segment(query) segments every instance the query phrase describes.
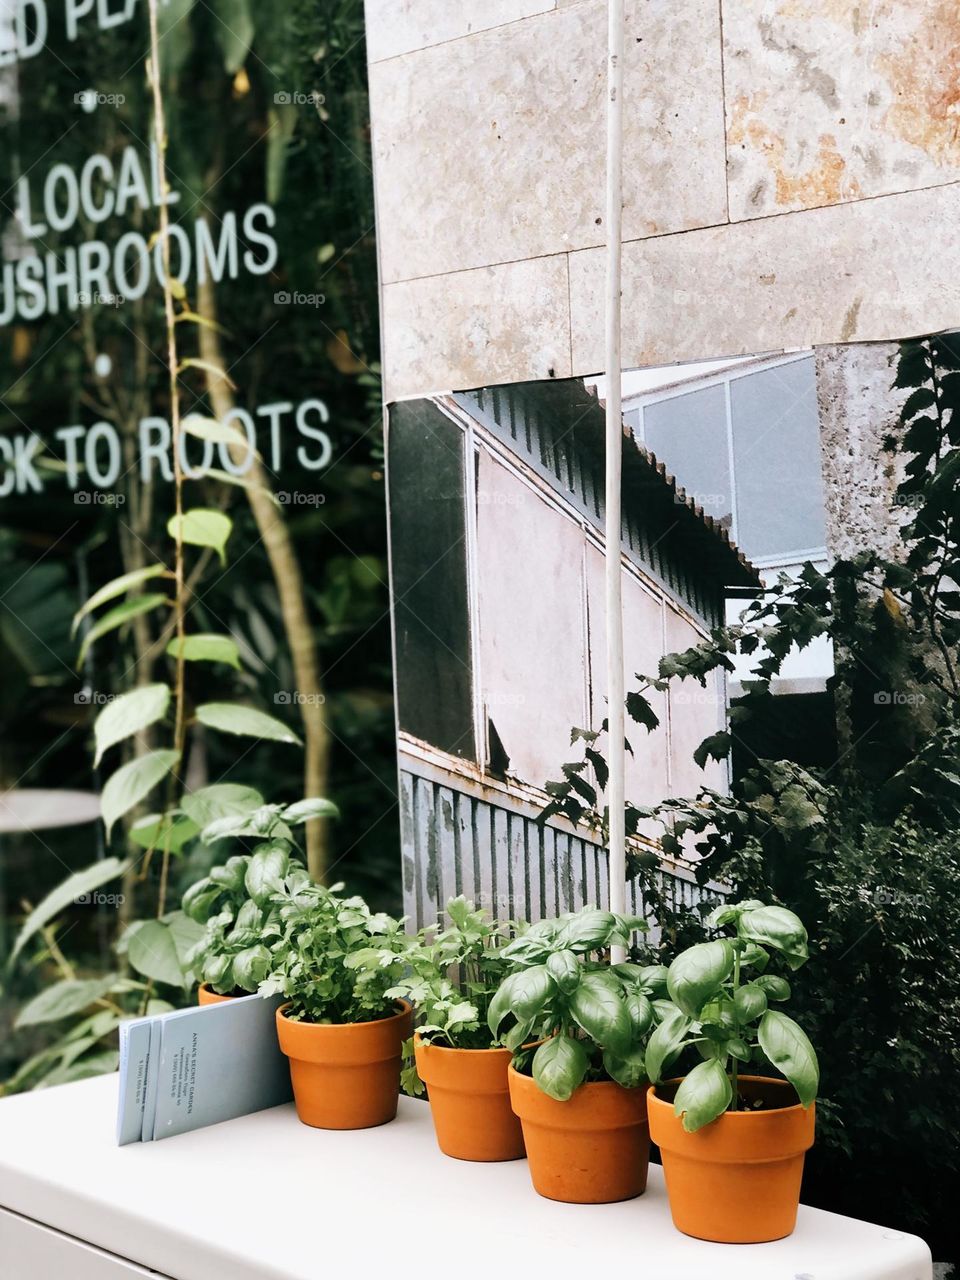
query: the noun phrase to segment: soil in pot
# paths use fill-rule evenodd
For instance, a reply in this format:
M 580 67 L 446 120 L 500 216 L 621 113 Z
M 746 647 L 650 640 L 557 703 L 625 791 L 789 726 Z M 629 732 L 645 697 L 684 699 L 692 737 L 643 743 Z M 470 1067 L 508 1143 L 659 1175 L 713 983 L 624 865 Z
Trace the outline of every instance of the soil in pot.
M 516 1160 L 525 1155 L 522 1126 L 510 1106 L 508 1075 L 512 1054 L 508 1049 L 456 1049 L 435 1044 L 425 1044 L 417 1037 L 414 1043 L 418 1075 L 426 1085 L 438 1144 L 446 1155 L 462 1160 L 486 1162 Z
M 646 1089 L 627 1089 L 611 1081 L 582 1084 L 566 1103 L 547 1096 L 531 1077 L 519 1073 L 511 1067 L 508 1074 L 512 1107 L 520 1118 L 534 1187 L 543 1197 L 569 1203 L 608 1203 L 632 1199 L 642 1194 L 646 1187 L 650 1141 L 647 1120 Z
M 399 1002 L 396 1014 L 375 1021 L 346 1024 L 316 1024 L 286 1018 L 286 1004 L 277 1011 L 278 1038 L 282 1052 L 288 1057 L 298 1117 L 305 1124 L 322 1129 L 345 1130 L 375 1127 L 393 1120 L 397 1111 L 403 1042 L 413 1034 L 413 1009 L 407 1002 Z
M 740 1076 L 738 1093 L 748 1109 L 728 1112 L 696 1133 L 687 1133 L 672 1108 L 679 1080 L 649 1089 L 648 1099 L 651 1137 L 660 1149 L 674 1224 L 683 1233 L 701 1239 L 724 1243 L 763 1243 L 789 1236 L 795 1229 L 805 1153 L 814 1143 L 815 1106 L 803 1109 L 789 1083 L 775 1080 Z

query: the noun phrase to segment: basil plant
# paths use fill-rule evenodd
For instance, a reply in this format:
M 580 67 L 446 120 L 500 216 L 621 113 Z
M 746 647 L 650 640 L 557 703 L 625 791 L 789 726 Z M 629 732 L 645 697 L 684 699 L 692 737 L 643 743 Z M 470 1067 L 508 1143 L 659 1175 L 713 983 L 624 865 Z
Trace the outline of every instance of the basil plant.
M 784 977 L 765 973 L 772 955 L 780 956 L 790 970 L 797 970 L 808 958 L 807 932 L 799 918 L 788 910 L 753 900 L 717 908 L 706 920 L 708 928 L 732 928 L 734 935 L 695 945 L 678 955 L 667 971 L 667 987 L 671 1007 L 650 1038 L 645 1057 L 649 1079 L 656 1085 L 685 1048 L 692 1045 L 703 1059 L 686 1074 L 675 1095 L 674 1108 L 687 1132 L 696 1132 L 727 1111 L 746 1109 L 738 1084 L 740 1067 L 774 1067 L 793 1087 L 801 1103 L 808 1108 L 816 1098 L 820 1081 L 817 1056 L 806 1034 L 797 1023 L 772 1005 L 790 999 L 790 984 Z
M 203 934 L 185 956 L 185 967 L 220 995 L 256 992 L 271 970 L 271 955 L 263 940 L 268 922 L 278 916 L 280 900 L 274 898 L 291 872 L 306 874 L 305 866 L 296 856 L 293 828 L 319 816 L 336 815 L 336 807 L 325 799 L 314 799 L 288 806 L 264 805 L 253 812 L 218 819 L 203 829 L 202 838 L 207 845 L 225 838 L 258 839 L 252 853 L 232 856 L 187 890 L 181 904 L 186 917 L 203 927 Z
M 611 966 L 606 956 L 613 945 L 628 946 L 631 933 L 648 928 L 643 920 L 590 908 L 537 923 L 503 949 L 503 957 L 513 968 L 496 993 L 488 1012 L 489 1029 L 497 1041 L 515 1052 L 514 1067 L 530 1073 L 544 1093 L 559 1101 L 569 1100 L 581 1083 L 611 1080 L 631 1089 L 646 1083 L 645 1050 L 648 1036 L 658 1017 L 655 1003 L 665 992 L 666 968 L 625 963 Z M 539 1042 L 536 1048 L 522 1049 L 533 1041 Z

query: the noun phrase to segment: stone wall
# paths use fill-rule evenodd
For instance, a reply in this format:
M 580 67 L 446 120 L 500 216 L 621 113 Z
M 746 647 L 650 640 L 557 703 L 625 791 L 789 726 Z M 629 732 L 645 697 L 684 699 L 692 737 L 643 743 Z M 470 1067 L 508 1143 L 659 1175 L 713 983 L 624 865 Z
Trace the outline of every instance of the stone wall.
M 960 239 L 950 231 L 960 217 L 960 15 L 954 0 L 885 0 L 869 5 L 839 0 L 627 0 L 624 367 L 863 339 L 882 340 L 960 323 Z M 469 5 L 443 0 L 366 0 L 383 301 L 385 372 L 389 397 L 505 381 L 593 374 L 603 366 L 605 0 L 489 0 Z
M 894 559 L 899 548 L 899 520 L 894 502 L 900 477 L 891 455 L 883 451 L 883 440 L 898 429 L 900 412 L 908 393 L 891 388 L 896 374 L 897 344 L 871 344 L 821 348 L 816 354 L 828 548 L 834 558 L 849 558 L 866 549 Z

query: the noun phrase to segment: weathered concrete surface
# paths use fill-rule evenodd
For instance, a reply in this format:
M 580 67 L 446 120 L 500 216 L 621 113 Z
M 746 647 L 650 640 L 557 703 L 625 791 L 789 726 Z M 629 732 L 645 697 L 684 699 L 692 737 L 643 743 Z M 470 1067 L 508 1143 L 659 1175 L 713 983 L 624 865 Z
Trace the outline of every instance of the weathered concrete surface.
M 606 4 L 593 0 L 370 66 L 382 279 L 386 283 L 604 244 L 605 172 Z M 625 129 L 625 238 L 631 239 L 717 223 L 726 219 L 725 167 L 718 8 L 715 0 L 686 0 L 680 9 L 629 0 L 626 77 L 644 90 L 632 98 Z
M 629 39 L 626 67 L 625 314 L 624 366 L 858 340 L 881 340 L 960 325 L 960 246 L 953 231 L 960 213 L 960 9 L 953 0 L 628 0 Z M 597 370 L 602 366 L 603 197 L 605 33 L 603 0 L 490 0 L 478 7 L 438 0 L 367 0 L 387 396 Z
M 906 194 L 632 243 L 624 249 L 624 367 L 806 347 L 834 342 L 877 341 L 950 327 L 960 322 L 960 239 L 948 230 L 960 221 L 960 185 Z M 576 375 L 603 369 L 603 250 L 571 254 L 572 364 Z
M 955 0 L 885 0 L 869 4 L 840 0 L 722 0 L 731 218 L 735 220 L 946 183 L 960 178 L 960 11 Z
M 483 4 L 457 3 L 453 0 L 365 0 L 369 60 L 373 62 L 407 53 L 552 10 L 556 7 L 557 0 L 483 0 Z
M 821 348 L 816 357 L 828 550 L 833 558 L 849 558 L 870 549 L 888 558 L 896 558 L 899 548 L 898 528 L 908 512 L 899 515 L 895 506 L 895 492 L 901 476 L 893 456 L 883 450 L 884 439 L 898 430 L 900 413 L 908 393 L 893 389 L 898 349 L 895 343 Z
M 530 380 L 571 376 L 567 265 L 566 255 L 392 285 L 383 290 L 384 376 L 390 398 L 433 391 L 469 389 L 522 378 Z

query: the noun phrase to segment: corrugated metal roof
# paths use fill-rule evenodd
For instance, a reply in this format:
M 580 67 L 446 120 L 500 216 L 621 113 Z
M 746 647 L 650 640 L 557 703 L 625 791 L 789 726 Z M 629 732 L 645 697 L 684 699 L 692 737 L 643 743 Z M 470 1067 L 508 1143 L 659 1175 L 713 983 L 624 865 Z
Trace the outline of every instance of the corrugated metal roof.
M 637 441 L 628 423 L 623 421 L 623 443 L 624 501 L 643 500 L 661 508 L 666 532 L 704 556 L 724 586 L 754 589 L 763 586 L 759 572 L 732 540 L 728 530 L 696 503 L 662 461 Z M 524 396 L 536 399 L 552 412 L 574 412 L 570 427 L 586 449 L 602 455 L 605 450 L 605 403 L 598 396 L 596 387 L 586 387 L 580 378 L 523 384 Z M 671 514 L 675 515 L 673 526 L 668 522 Z

